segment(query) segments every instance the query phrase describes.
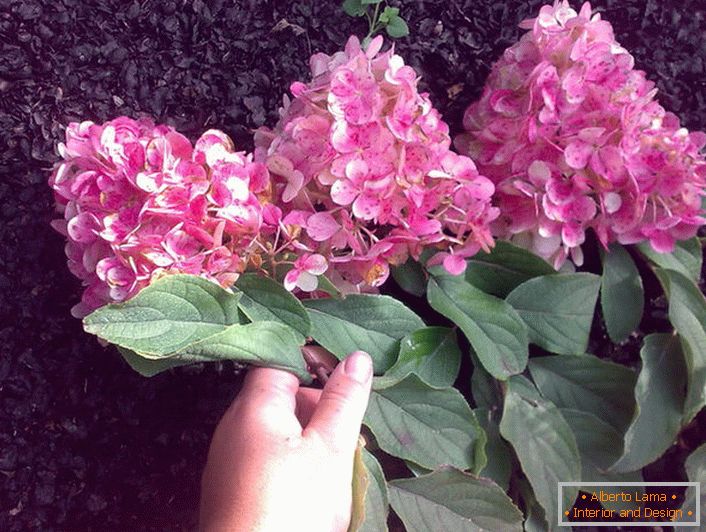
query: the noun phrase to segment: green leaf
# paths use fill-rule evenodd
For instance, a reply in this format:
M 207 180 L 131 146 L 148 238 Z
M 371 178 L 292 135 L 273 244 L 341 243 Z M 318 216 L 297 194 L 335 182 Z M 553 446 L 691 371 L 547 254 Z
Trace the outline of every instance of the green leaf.
M 527 329 L 519 316 L 507 303 L 476 288 L 459 276 L 451 276 L 436 268 L 428 284 L 427 297 L 432 308 L 444 315 L 460 327 L 473 347 L 479 359 L 487 371 L 496 378 L 503 380 L 514 374 L 522 372 L 526 366 L 528 355 Z
M 415 375 L 411 374 L 398 383 L 383 388 L 373 389 L 364 421 L 374 434 L 381 449 L 394 456 L 411 461 L 423 467 L 432 469 L 442 464 L 450 464 L 465 469 L 479 469 L 483 467 L 483 450 L 486 438 L 472 411 L 459 391 L 453 388 L 434 388 L 426 384 Z
M 384 24 L 388 23 L 391 18 L 399 14 L 399 8 L 395 7 L 391 7 L 387 6 L 382 13 L 379 18 L 380 23 Z
M 581 474 L 581 461 L 574 434 L 556 406 L 550 402 L 538 397 L 534 390 L 528 390 L 530 385 L 525 378 L 514 377 L 509 380 L 500 427 L 500 433 L 513 447 L 523 470 L 533 488 L 537 500 L 544 509 L 549 523 L 558 523 L 558 512 L 573 505 L 578 489 L 574 487 L 563 487 L 561 508 L 557 508 L 558 496 L 558 482 L 579 481 Z
M 682 342 L 682 347 L 686 363 L 688 384 L 682 425 L 688 424 L 706 404 L 706 300 L 695 283 L 677 271 L 657 269 L 655 271 L 669 298 L 669 319 L 679 334 Z
M 622 454 L 623 442 L 622 434 L 609 424 L 590 413 L 578 410 L 566 409 L 560 409 L 564 418 L 570 426 L 575 436 L 581 457 L 582 472 L 581 477 L 581 482 L 639 482 L 643 480 L 640 472 L 624 473 L 606 473 L 607 468 Z M 605 501 L 601 503 L 604 508 L 616 511 L 634 508 L 634 502 L 610 501 Z M 601 490 L 607 493 L 619 493 L 625 488 L 618 486 L 602 486 Z M 643 488 L 635 486 L 631 488 L 636 492 L 642 492 Z
M 473 401 L 477 407 L 483 407 L 492 410 L 502 407 L 502 396 L 498 387 L 499 382 L 490 375 L 481 365 L 476 363 L 477 358 L 474 352 L 470 354 L 474 360 L 473 371 L 471 378 L 471 390 Z
M 528 326 L 530 342 L 551 352 L 562 354 L 583 354 L 586 350 L 600 283 L 600 277 L 587 273 L 555 274 L 534 278 L 520 285 L 509 294 L 506 301 L 512 305 Z
M 373 455 L 363 447 L 362 452 L 363 462 L 367 470 L 369 480 L 365 500 L 365 518 L 359 530 L 361 532 L 385 532 L 388 530 L 387 525 L 387 519 L 389 511 L 388 492 L 387 486 L 381 466 Z
M 104 306 L 85 317 L 83 321 L 86 332 L 96 335 L 106 341 L 154 358 L 171 354 L 193 343 L 225 330 L 228 326 L 239 323 L 238 304 L 240 297 L 203 278 L 187 275 L 170 275 L 154 282 L 140 291 L 136 296 L 125 302 Z
M 170 358 L 154 360 L 143 357 L 131 350 L 117 346 L 117 349 L 131 368 L 141 375 L 147 377 L 151 377 L 172 368 L 191 364 L 193 362 Z
M 311 323 L 307 312 L 302 303 L 279 283 L 271 279 L 253 274 L 244 274 L 237 280 L 236 287 L 243 293 L 239 305 L 241 309 L 251 321 L 275 321 L 291 327 L 305 338 L 311 333 Z
M 342 5 L 344 12 L 350 16 L 354 17 L 365 16 L 366 8 L 362 4 L 361 0 L 345 0 Z
M 401 17 L 396 15 L 390 17 L 388 22 L 386 23 L 385 28 L 388 35 L 393 38 L 400 38 L 409 35 L 409 29 L 407 24 L 405 20 Z
M 473 410 L 481 426 L 485 432 L 488 440 L 485 449 L 487 460 L 485 467 L 479 473 L 480 476 L 491 479 L 506 491 L 508 490 L 512 471 L 512 453 L 506 442 L 500 437 L 499 428 L 497 423 L 493 418 L 492 413 L 486 408 L 477 408 Z
M 698 482 L 701 484 L 700 503 L 700 512 L 701 524 L 706 517 L 706 497 L 704 494 L 704 486 L 706 486 L 706 442 L 693 451 L 686 460 L 685 467 L 689 482 Z M 682 508 L 684 517 L 681 521 L 694 521 L 697 511 L 696 488 L 692 486 L 686 490 L 684 502 Z M 695 527 L 675 527 L 675 531 L 693 532 Z M 688 516 L 687 511 L 693 511 L 692 516 Z
M 665 269 L 670 269 L 678 272 L 693 281 L 698 282 L 701 274 L 703 255 L 701 243 L 697 237 L 676 243 L 674 252 L 668 254 L 655 252 L 647 241 L 637 245 L 637 247 L 642 255 L 655 265 Z
M 194 362 L 222 360 L 233 360 L 258 366 L 279 368 L 292 372 L 305 382 L 312 381 L 300 351 L 301 337 L 289 327 L 277 322 L 259 321 L 243 325 L 232 325 L 222 332 L 193 343 L 170 355 L 176 359 Z
M 362 436 L 360 437 L 354 454 L 353 465 L 352 484 L 351 495 L 352 493 L 351 510 L 351 515 L 348 528 L 348 532 L 356 532 L 361 529 L 362 524 L 366 517 L 365 509 L 365 505 L 368 488 L 370 481 L 369 473 L 363 461 L 362 453 L 364 448 Z
M 644 292 L 641 277 L 630 255 L 621 245 L 613 244 L 604 256 L 603 261 L 603 274 L 601 278 L 601 306 L 608 333 L 613 342 L 619 343 L 625 340 L 638 326 L 641 320 L 644 307 Z
M 399 266 L 393 267 L 391 270 L 392 277 L 401 288 L 408 293 L 420 297 L 425 294 L 427 281 L 423 268 L 420 263 L 410 258 L 407 262 Z
M 394 480 L 389 483 L 390 501 L 394 510 L 400 517 L 408 532 L 427 532 L 432 530 L 436 532 L 481 531 L 485 530 L 522 531 L 522 514 L 500 487 L 488 479 L 478 478 L 450 467 L 443 467 L 438 470 L 417 478 Z
M 535 277 L 556 273 L 552 267 L 541 258 L 527 250 L 504 241 L 497 241 L 495 246 L 489 254 L 479 252 L 467 261 L 467 268 L 465 274 L 466 280 L 484 292 L 504 298 L 515 288 L 524 282 Z
M 451 329 L 443 327 L 427 327 L 413 332 L 402 339 L 398 361 L 385 373 L 385 377 L 400 378 L 413 372 L 429 385 L 439 387 L 452 386 L 457 377 L 461 361 L 461 352 L 457 342 L 456 333 Z
M 341 359 L 357 349 L 368 352 L 373 359 L 375 374 L 382 374 L 393 365 L 397 357 L 400 340 L 408 334 L 425 326 L 423 321 L 412 311 L 396 300 L 388 296 L 370 295 L 349 295 L 342 299 L 327 299 L 309 300 L 305 302 L 312 324 L 311 336 L 320 344 Z
M 612 467 L 613 471 L 622 472 L 638 470 L 657 459 L 672 445 L 681 427 L 681 418 L 684 402 L 684 390 L 686 383 L 686 369 L 678 337 L 668 334 L 653 334 L 646 337 L 641 352 L 642 365 L 635 389 L 635 397 L 637 404 L 635 415 L 625 437 L 625 452 Z
M 634 411 L 634 402 L 632 395 L 636 379 L 635 373 L 626 367 L 591 356 L 575 357 L 548 356 L 530 359 L 529 367 L 531 375 L 543 397 L 551 401 L 560 408 L 572 409 L 590 413 L 598 418 L 607 422 L 622 433 L 630 421 Z
M 364 5 L 373 5 L 381 3 L 382 0 L 361 0 L 361 3 Z

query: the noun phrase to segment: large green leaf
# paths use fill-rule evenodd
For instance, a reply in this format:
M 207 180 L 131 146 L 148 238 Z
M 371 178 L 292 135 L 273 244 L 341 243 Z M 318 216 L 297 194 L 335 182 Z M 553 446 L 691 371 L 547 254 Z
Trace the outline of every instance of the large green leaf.
M 474 353 L 470 354 L 474 361 L 473 372 L 471 378 L 471 392 L 474 403 L 478 407 L 483 407 L 493 411 L 502 407 L 502 396 L 500 390 L 500 382 L 493 378 L 481 365 L 476 363 L 476 357 Z
M 601 305 L 605 322 L 609 336 L 616 344 L 624 341 L 638 326 L 641 320 L 644 307 L 644 292 L 641 277 L 629 253 L 621 246 L 614 243 L 603 257 L 603 273 L 601 279 Z
M 381 449 L 388 453 L 430 469 L 446 463 L 460 468 L 478 470 L 484 466 L 483 453 L 486 437 L 472 411 L 459 391 L 453 388 L 434 388 L 426 384 L 415 375 L 411 374 L 395 384 L 373 390 L 364 421 L 373 433 Z
M 622 473 L 608 473 L 607 469 L 621 454 L 623 447 L 622 434 L 609 424 L 590 413 L 578 410 L 566 409 L 560 409 L 575 436 L 581 457 L 582 472 L 581 477 L 582 482 L 639 482 L 643 480 L 640 472 Z M 610 501 L 603 501 L 601 506 L 616 511 L 634 508 L 634 502 Z M 608 493 L 619 493 L 624 490 L 624 486 L 602 486 L 601 491 Z M 631 488 L 636 492 L 644 491 L 640 486 Z
M 150 359 L 143 357 L 131 350 L 123 348 L 118 346 L 117 349 L 130 367 L 141 375 L 147 377 L 151 377 L 173 368 L 191 364 L 193 363 L 192 361 L 177 359 L 178 358 Z
M 700 514 L 701 524 L 706 518 L 706 496 L 703 489 L 706 485 L 706 443 L 704 443 L 690 454 L 685 463 L 685 468 L 687 473 L 688 481 L 700 483 Z M 696 517 L 696 508 L 699 503 L 696 498 L 696 488 L 692 486 L 687 489 L 682 507 L 684 517 L 681 521 L 686 521 L 693 522 Z M 675 531 L 680 532 L 693 532 L 695 527 L 675 527 Z M 693 512 L 691 516 L 688 515 L 688 511 Z
M 415 478 L 395 480 L 389 483 L 390 501 L 394 510 L 400 517 L 408 532 L 467 532 L 488 530 L 495 531 L 522 531 L 522 514 L 500 487 L 488 479 L 478 478 L 450 467 L 444 467 L 429 474 Z
M 327 299 L 309 300 L 305 302 L 312 324 L 311 334 L 316 341 L 341 359 L 357 349 L 368 352 L 373 358 L 375 374 L 382 374 L 393 365 L 397 357 L 400 341 L 403 337 L 424 326 L 423 321 L 412 311 L 396 300 L 388 296 L 370 295 L 349 295 L 342 299 Z
M 453 385 L 459 371 L 461 360 L 461 352 L 457 342 L 456 333 L 451 329 L 443 327 L 427 327 L 413 332 L 402 339 L 398 361 L 386 372 L 385 376 L 398 379 L 412 373 L 418 375 L 423 381 L 432 386 L 442 387 Z
M 581 473 L 581 461 L 574 434 L 557 407 L 551 402 L 541 398 L 526 380 L 521 377 L 514 377 L 509 380 L 500 427 L 500 433 L 513 447 L 523 470 L 533 488 L 537 500 L 543 508 L 549 523 L 556 523 L 558 519 L 558 512 L 570 507 L 574 501 L 579 488 L 573 487 L 564 487 L 562 493 L 561 508 L 557 508 L 558 496 L 558 482 L 580 481 Z
M 427 280 L 422 265 L 418 262 L 410 258 L 407 262 L 401 265 L 391 268 L 391 272 L 392 276 L 399 286 L 405 291 L 413 295 L 421 297 L 425 294 Z
M 530 360 L 529 367 L 533 379 L 542 395 L 560 408 L 566 408 L 588 412 L 609 423 L 617 430 L 622 433 L 632 418 L 634 409 L 633 391 L 636 379 L 635 373 L 626 367 L 591 356 L 575 357 L 547 356 Z
M 687 394 L 684 406 L 683 425 L 688 424 L 706 404 L 706 300 L 695 283 L 683 275 L 673 270 L 664 270 L 657 268 L 655 272 L 663 285 L 669 299 L 669 319 L 679 334 L 682 342 L 682 346 L 687 368 L 687 379 L 688 383 Z
M 280 322 L 290 327 L 306 338 L 311 332 L 311 324 L 307 312 L 302 303 L 279 283 L 271 279 L 254 274 L 245 274 L 240 276 L 236 284 L 242 295 L 239 305 L 241 309 L 251 321 L 275 321 Z
M 97 310 L 85 317 L 83 322 L 85 330 L 109 342 L 140 353 L 158 357 L 171 354 L 194 342 L 223 331 L 230 325 L 239 323 L 238 310 L 239 295 L 231 293 L 214 283 L 196 276 L 184 275 L 170 275 L 158 280 L 141 290 L 136 296 L 125 302 L 108 305 Z
M 527 329 L 518 314 L 504 301 L 479 290 L 459 276 L 452 276 L 444 273 L 438 268 L 432 271 L 433 275 L 428 284 L 427 295 L 430 306 L 457 324 L 464 332 L 486 370 L 496 378 L 503 380 L 514 374 L 522 372 L 526 366 L 528 355 Z
M 622 472 L 638 470 L 660 457 L 673 443 L 681 427 L 681 418 L 684 402 L 684 390 L 686 383 L 686 369 L 678 337 L 670 334 L 653 334 L 646 337 L 641 352 L 642 365 L 635 389 L 635 396 L 637 404 L 635 415 L 625 437 L 625 449 L 623 454 L 611 469 L 615 471 Z
M 487 408 L 475 408 L 474 412 L 487 437 L 487 443 L 485 447 L 485 451 L 487 458 L 487 462 L 484 468 L 480 471 L 479 475 L 483 477 L 491 479 L 506 491 L 508 490 L 512 471 L 512 453 L 508 445 L 500 436 L 498 424 L 493 415 Z
M 506 299 L 517 311 L 529 328 L 529 341 L 549 351 L 560 354 L 583 354 L 586 350 L 600 283 L 600 277 L 587 273 L 556 274 L 533 278 L 514 289 Z
M 362 524 L 358 530 L 361 532 L 387 532 L 387 518 L 389 511 L 388 493 L 387 486 L 381 466 L 373 455 L 364 448 L 362 450 L 362 459 L 368 474 L 369 481 L 365 499 L 365 518 Z
M 224 360 L 233 360 L 258 366 L 279 368 L 293 372 L 304 382 L 309 382 L 311 379 L 300 351 L 301 337 L 289 327 L 277 322 L 259 321 L 247 324 L 230 326 L 222 332 L 193 343 L 173 353 L 170 357 L 193 362 Z
M 524 282 L 534 277 L 555 273 L 554 269 L 546 261 L 527 250 L 504 241 L 497 241 L 495 246 L 490 253 L 478 253 L 468 260 L 465 275 L 466 280 L 482 291 L 503 298 L 507 296 L 512 290 Z
M 656 252 L 647 241 L 636 246 L 642 254 L 654 264 L 662 268 L 676 271 L 693 281 L 698 282 L 701 272 L 703 256 L 701 244 L 698 237 L 676 243 L 674 251 L 668 254 Z

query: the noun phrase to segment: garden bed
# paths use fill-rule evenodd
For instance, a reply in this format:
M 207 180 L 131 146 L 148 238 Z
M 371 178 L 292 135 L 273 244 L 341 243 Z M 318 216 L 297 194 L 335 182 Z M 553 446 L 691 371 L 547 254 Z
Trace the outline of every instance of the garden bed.
M 183 368 L 147 380 L 135 374 L 112 349 L 103 349 L 68 312 L 80 294 L 79 282 L 66 269 L 62 238 L 48 227 L 54 215 L 52 194 L 46 183 L 66 123 L 87 118 L 100 122 L 119 115 L 148 115 L 172 125 L 192 139 L 208 127 L 223 129 L 244 149 L 252 150 L 251 128 L 275 124 L 281 97 L 292 80 L 306 78 L 308 57 L 317 50 L 330 53 L 343 47 L 349 33 L 365 34 L 364 23 L 346 16 L 336 2 L 201 1 L 121 2 L 65 0 L 51 4 L 24 0 L 13 2 L 0 15 L 0 147 L 0 240 L 0 346 L 0 530 L 127 530 L 193 529 L 196 521 L 200 475 L 212 429 L 238 389 L 239 378 L 231 365 Z M 394 46 L 422 76 L 422 83 L 456 134 L 465 106 L 478 96 L 491 64 L 521 34 L 516 23 L 536 13 L 542 1 L 421 1 L 401 3 L 412 33 Z M 703 129 L 706 125 L 706 12 L 697 0 L 687 1 L 677 9 L 655 0 L 604 0 L 595 4 L 614 25 L 618 38 L 658 86 L 662 105 L 680 116 L 686 128 Z M 647 470 L 647 480 L 677 480 L 685 455 L 704 439 L 706 423 L 703 411 L 673 449 Z M 609 343 L 596 324 L 590 352 L 635 365 L 640 335 L 624 347 L 620 358 L 608 352 Z M 655 280 L 647 281 L 649 331 L 659 328 L 666 309 Z M 458 388 L 467 391 L 469 371 L 463 368 Z

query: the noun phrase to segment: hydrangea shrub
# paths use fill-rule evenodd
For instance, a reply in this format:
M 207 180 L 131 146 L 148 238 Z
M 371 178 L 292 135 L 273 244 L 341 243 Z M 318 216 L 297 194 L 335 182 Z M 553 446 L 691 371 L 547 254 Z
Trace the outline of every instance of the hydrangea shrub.
M 54 227 L 68 237 L 66 252 L 70 269 L 86 286 L 81 302 L 72 311 L 79 318 L 110 302 L 123 301 L 135 295 L 156 277 L 171 273 L 183 273 L 202 276 L 215 281 L 225 287 L 231 286 L 248 265 L 263 223 L 263 204 L 270 192 L 269 173 L 263 164 L 252 162 L 252 155 L 234 151 L 232 141 L 220 131 L 208 131 L 194 144 L 170 127 L 154 124 L 148 119 L 135 120 L 121 117 L 101 125 L 88 122 L 70 124 L 66 132 L 66 141 L 58 146 L 63 162 L 57 165 L 50 179 L 62 218 L 52 223 Z
M 449 129 L 425 93 L 418 92 L 419 76 L 377 37 L 364 46 L 353 36 L 342 52 L 311 57 L 311 81 L 293 83 L 276 125 L 256 131 L 254 155 L 236 151 L 224 132 L 208 130 L 194 144 L 169 127 L 123 117 L 101 124 L 71 123 L 51 180 L 63 218 L 53 225 L 68 237 L 69 266 L 87 288 L 74 311 L 89 332 L 116 346 L 130 365 L 145 376 L 195 362 L 227 360 L 287 369 L 306 382 L 315 376 L 323 384 L 337 360 L 360 348 L 372 354 L 376 376 L 365 421 L 368 450 L 360 445 L 354 463 L 352 530 L 386 530 L 390 507 L 410 531 L 428 528 L 428 515 L 443 515 L 446 529 L 551 530 L 579 500 L 577 487 L 566 487 L 558 501 L 557 482 L 641 481 L 643 468 L 658 459 L 678 440 L 685 445 L 690 424 L 706 404 L 706 301 L 699 287 L 703 260 L 702 241 L 693 236 L 704 222 L 700 208 L 705 185 L 704 134 L 688 132 L 656 102 L 654 87 L 614 39 L 611 26 L 585 4 L 578 13 L 565 2 L 556 2 L 522 25 L 530 31 L 495 64 L 481 99 L 467 108 L 464 133 L 455 140 L 463 155 L 452 152 Z M 641 323 L 646 295 L 640 274 L 649 268 L 658 279 L 668 305 L 653 331 Z M 392 269 L 398 286 L 428 301 L 421 317 L 393 297 L 378 294 Z M 585 233 L 593 230 L 606 251 L 581 269 Z M 409 470 L 408 478 L 387 479 L 376 457 L 399 462 L 388 470 Z M 697 480 L 703 445 L 685 462 L 689 480 Z M 629 365 L 611 359 L 627 344 L 641 352 Z M 671 508 L 696 509 L 689 490 Z M 557 273 L 568 258 L 583 272 Z M 453 384 L 470 376 L 470 391 L 463 394 Z
M 429 264 L 442 263 L 450 272 L 459 273 L 465 269 L 465 259 L 481 249 L 488 251 L 494 244 L 488 226 L 499 214 L 490 201 L 494 188 L 490 180 L 480 175 L 471 159 L 450 151 L 449 129 L 426 95 L 417 91 L 418 75 L 391 49 L 381 53 L 382 37 L 376 37 L 364 51 L 355 37 L 350 38 L 345 50 L 332 55 L 316 54 L 311 59 L 312 80 L 307 84 L 296 82 L 291 87 L 293 99 L 286 98 L 279 123 L 273 130 L 261 129 L 256 136 L 256 160 L 265 162 L 271 173 L 275 198 L 284 226 L 281 237 L 292 251 L 303 254 L 287 277 L 286 284 L 309 292 L 317 287 L 312 276 L 328 267 L 327 276 L 345 292 L 364 291 L 381 286 L 389 276 L 389 266 L 403 264 L 410 256 L 417 260 L 424 248 L 435 251 Z
M 502 213 L 494 228 L 497 235 L 528 247 L 560 267 L 569 255 L 578 266 L 582 263 L 581 245 L 589 228 L 593 229 L 605 248 L 612 242 L 630 244 L 647 240 L 657 252 L 672 253 L 676 241 L 692 238 L 704 221 L 701 203 L 706 183 L 706 162 L 700 151 L 706 143 L 706 133 L 685 130 L 676 116 L 668 112 L 656 101 L 654 83 L 646 79 L 645 73 L 635 68 L 633 56 L 616 42 L 612 27 L 585 2 L 577 14 L 566 1 L 543 7 L 538 17 L 520 24 L 529 31 L 494 64 L 480 100 L 468 107 L 463 120 L 466 133 L 455 139 L 460 151 L 474 158 L 481 172 L 491 178 L 497 186 L 496 202 Z

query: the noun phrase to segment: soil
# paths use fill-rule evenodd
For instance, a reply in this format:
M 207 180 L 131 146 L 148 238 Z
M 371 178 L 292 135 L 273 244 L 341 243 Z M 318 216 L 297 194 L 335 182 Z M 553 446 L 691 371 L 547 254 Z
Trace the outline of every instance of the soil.
M 238 389 L 240 378 L 231 365 L 184 368 L 147 380 L 132 372 L 113 350 L 100 347 L 68 312 L 79 296 L 80 286 L 66 269 L 62 238 L 50 229 L 54 202 L 46 183 L 65 124 L 77 120 L 105 121 L 118 115 L 150 115 L 194 138 L 209 126 L 225 130 L 244 149 L 252 149 L 251 128 L 275 123 L 278 104 L 292 80 L 306 79 L 308 58 L 313 51 L 332 52 L 342 47 L 350 33 L 365 34 L 364 20 L 346 17 L 336 1 L 210 0 L 177 1 L 171 0 L 0 0 L 0 381 L 0 530 L 193 530 L 197 517 L 199 478 L 212 429 Z M 516 23 L 538 11 L 542 1 L 456 0 L 392 1 L 408 20 L 412 36 L 396 41 L 396 48 L 423 76 L 423 82 L 455 133 L 459 130 L 463 108 L 478 95 L 492 63 L 520 34 Z M 662 103 L 693 130 L 706 127 L 706 7 L 704 0 L 687 0 L 677 3 L 654 0 L 597 0 L 596 5 L 614 25 L 619 39 L 658 85 Z M 668 477 L 682 466 L 684 452 L 671 451 L 659 474 Z M 701 419 L 685 445 L 692 448 L 705 424 Z M 628 348 L 628 363 L 635 350 Z

